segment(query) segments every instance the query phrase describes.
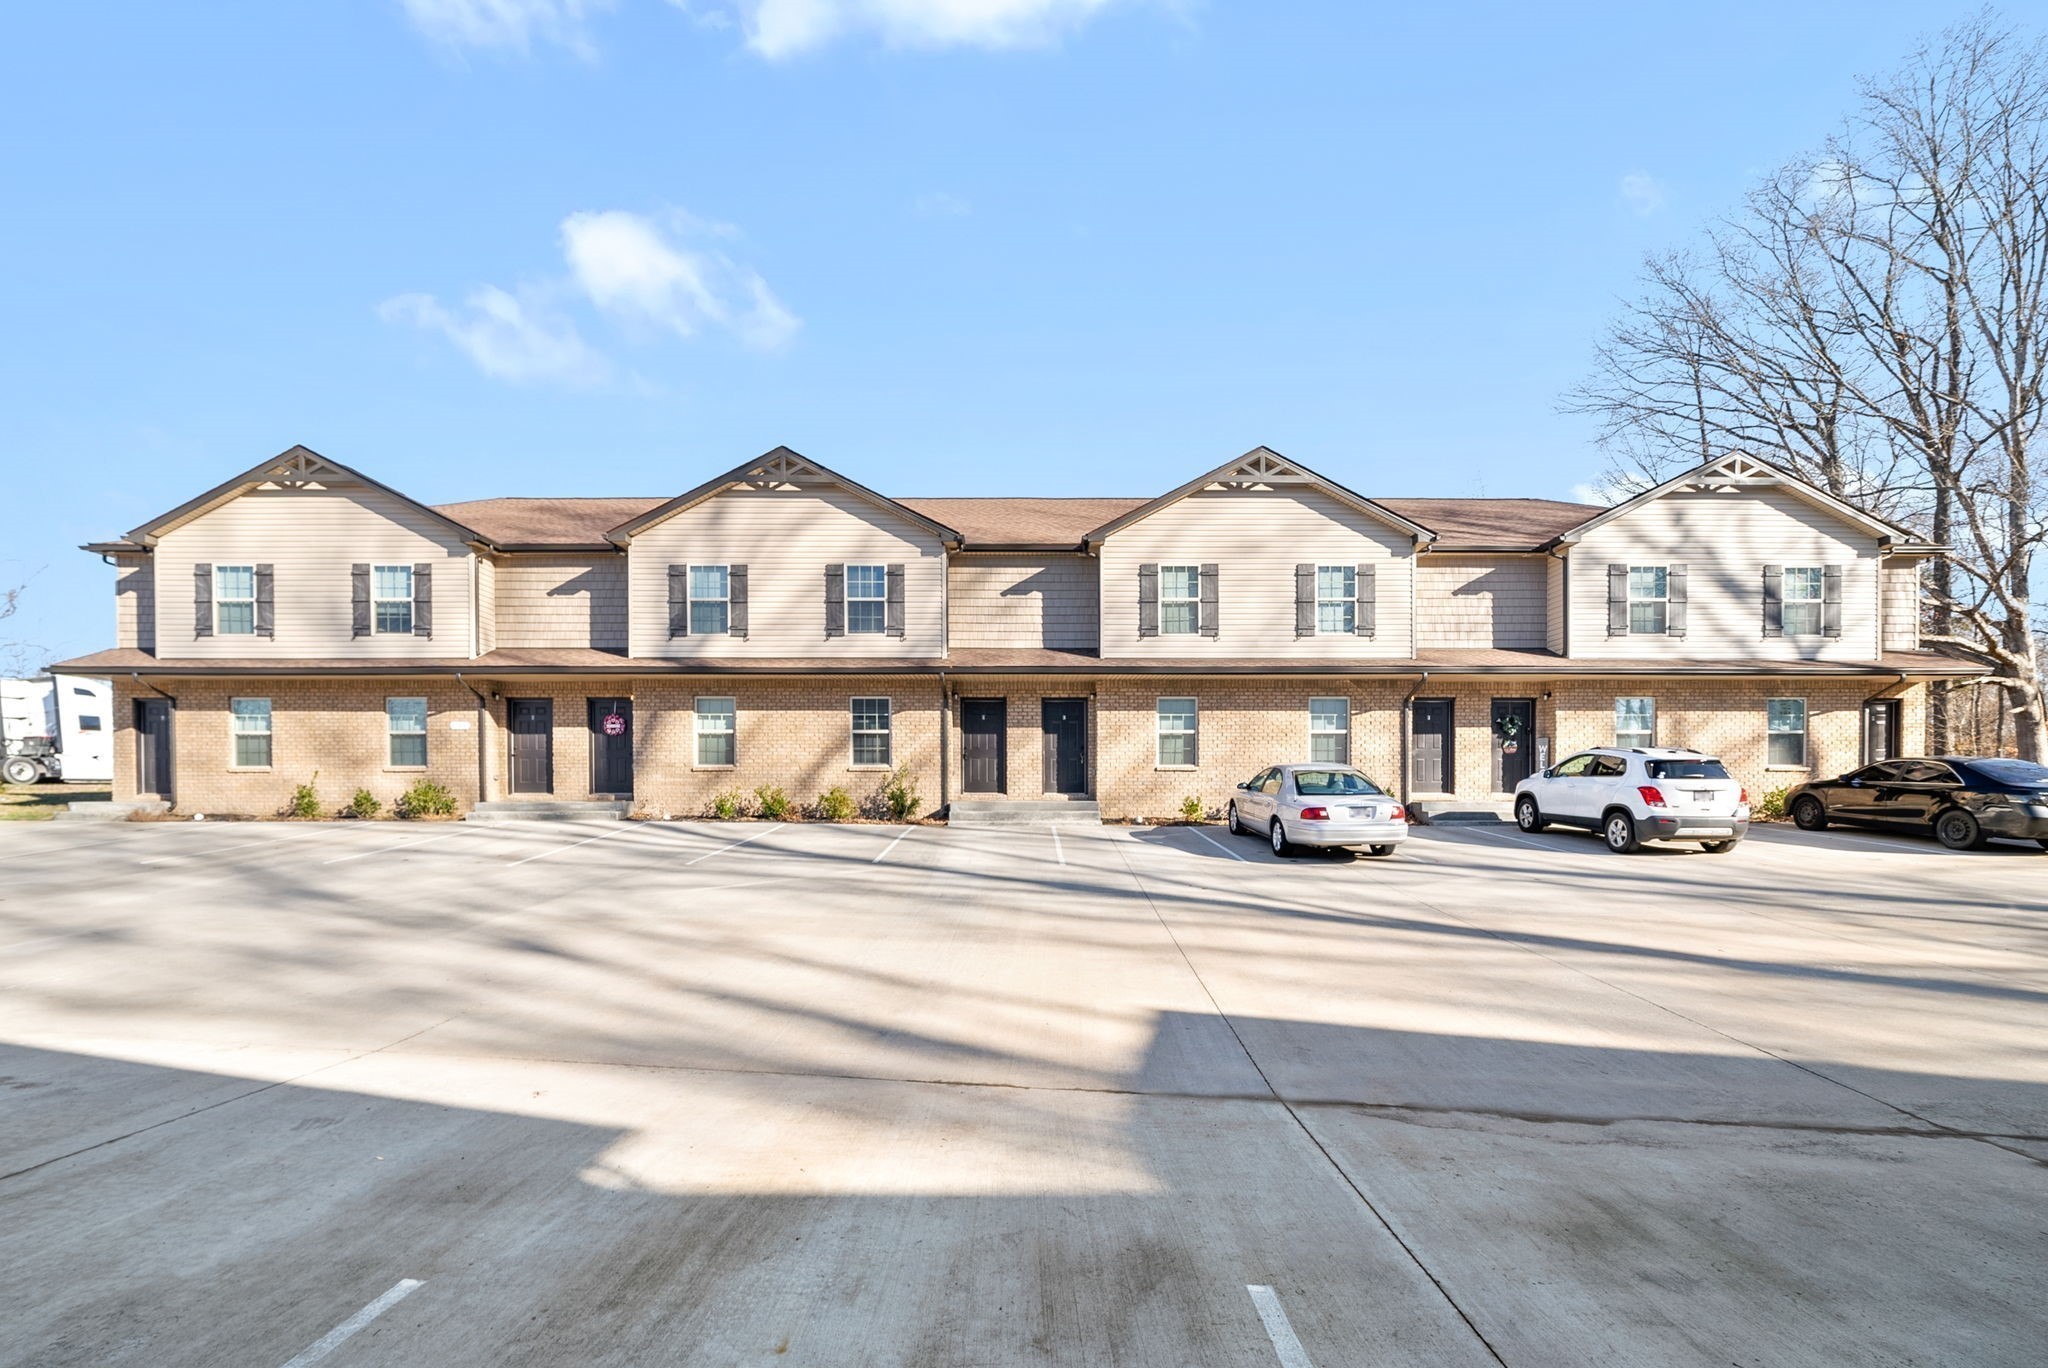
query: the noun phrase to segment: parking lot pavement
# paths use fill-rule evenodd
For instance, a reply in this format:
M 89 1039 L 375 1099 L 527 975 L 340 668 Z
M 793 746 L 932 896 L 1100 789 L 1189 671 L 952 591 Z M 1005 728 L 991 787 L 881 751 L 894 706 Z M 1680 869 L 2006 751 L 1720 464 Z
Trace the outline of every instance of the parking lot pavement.
M 0 831 L 0 1364 L 332 1364 L 891 1364 L 2036 1364 L 2048 1330 L 2038 1212 L 2048 1192 L 2048 856 L 1767 829 L 1725 857 L 1673 849 L 1617 858 L 1588 836 L 1486 827 L 1420 829 L 1394 859 L 1272 854 L 1219 828 L 971 829 L 682 824 L 188 824 Z

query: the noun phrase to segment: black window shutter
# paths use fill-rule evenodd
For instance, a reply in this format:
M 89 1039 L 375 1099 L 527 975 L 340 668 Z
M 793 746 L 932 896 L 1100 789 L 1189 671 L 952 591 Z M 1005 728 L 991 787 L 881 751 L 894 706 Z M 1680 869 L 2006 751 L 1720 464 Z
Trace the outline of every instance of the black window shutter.
M 366 563 L 356 563 L 351 565 L 351 592 L 352 636 L 358 637 L 370 636 L 372 627 L 370 589 L 371 567 Z
M 260 637 L 274 638 L 274 568 L 272 564 L 257 564 L 254 569 L 254 634 Z
M 1824 572 L 1823 632 L 1826 637 L 1837 638 L 1842 637 L 1842 567 L 1838 565 L 1827 565 Z
M 1139 566 L 1138 627 L 1138 637 L 1143 638 L 1156 637 L 1158 633 L 1159 586 L 1158 567 L 1157 563 L 1146 563 Z
M 1628 600 L 1629 570 L 1626 564 L 1610 564 L 1607 569 L 1608 595 L 1608 617 L 1607 632 L 1609 636 L 1619 636 L 1629 634 L 1629 605 Z
M 1203 563 L 1200 567 L 1200 635 L 1212 638 L 1219 636 L 1219 565 L 1215 563 Z
M 1779 565 L 1764 565 L 1763 570 L 1763 635 L 1767 638 L 1783 637 L 1782 581 L 1783 567 Z
M 1687 624 L 1687 564 L 1672 564 L 1667 569 L 1667 635 L 1686 636 Z
M 1376 635 L 1376 566 L 1369 564 L 1359 564 L 1356 570 L 1356 608 L 1355 629 L 1357 635 L 1369 637 Z
M 744 639 L 749 633 L 748 596 L 748 567 L 743 564 L 728 566 L 728 635 Z
M 904 564 L 889 564 L 886 569 L 886 635 L 900 638 L 905 636 L 905 603 L 904 599 L 905 569 Z
M 209 637 L 213 635 L 213 611 L 212 566 L 208 564 L 196 564 L 194 568 L 194 637 Z
M 1312 563 L 1297 563 L 1295 570 L 1295 634 L 1297 638 L 1314 635 L 1317 628 L 1317 566 Z
M 433 634 L 432 564 L 428 563 L 415 563 L 413 570 L 413 635 L 430 639 Z
M 689 635 L 688 571 L 687 565 L 671 564 L 667 567 L 668 613 L 668 635 L 671 640 Z
M 833 563 L 825 567 L 825 635 L 829 638 L 843 636 L 845 632 L 845 576 L 843 563 Z

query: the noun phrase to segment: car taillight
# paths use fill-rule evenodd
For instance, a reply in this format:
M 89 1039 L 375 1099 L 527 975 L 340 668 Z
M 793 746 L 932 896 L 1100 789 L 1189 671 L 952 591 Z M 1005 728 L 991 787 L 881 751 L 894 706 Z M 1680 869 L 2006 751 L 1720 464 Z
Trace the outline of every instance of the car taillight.
M 1740 788 L 1739 803 L 1745 806 L 1750 805 L 1750 798 L 1746 786 Z
M 1321 821 L 1328 820 L 1328 810 L 1323 807 L 1310 807 L 1302 810 L 1300 819 L 1308 821 Z
M 1393 807 L 1388 815 L 1387 820 L 1392 821 L 1407 821 L 1404 808 L 1400 804 Z
M 1659 788 L 1653 786 L 1645 785 L 1637 787 L 1639 794 L 1646 805 L 1653 807 L 1662 807 L 1667 806 L 1666 801 Z

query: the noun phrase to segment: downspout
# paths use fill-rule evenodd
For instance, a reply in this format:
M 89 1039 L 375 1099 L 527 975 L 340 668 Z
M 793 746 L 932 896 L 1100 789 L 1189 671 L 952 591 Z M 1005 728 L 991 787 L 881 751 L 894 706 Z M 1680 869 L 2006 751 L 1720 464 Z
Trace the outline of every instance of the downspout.
M 941 772 L 940 777 L 940 808 L 948 807 L 949 803 L 951 710 L 945 671 L 942 666 L 937 672 L 939 703 Z
M 130 678 L 140 688 L 146 688 L 169 700 L 176 706 L 178 702 L 176 697 L 157 686 L 142 679 L 137 671 L 130 671 Z
M 1425 668 L 1403 701 L 1401 707 L 1400 767 L 1401 779 L 1401 798 L 1404 809 L 1410 803 L 1412 790 L 1412 704 L 1431 677 L 1431 672 Z
M 488 734 L 489 713 L 487 697 L 467 681 L 462 671 L 454 671 L 454 678 L 477 699 L 476 729 L 477 733 L 478 803 L 486 801 L 490 798 L 490 759 L 493 746 Z

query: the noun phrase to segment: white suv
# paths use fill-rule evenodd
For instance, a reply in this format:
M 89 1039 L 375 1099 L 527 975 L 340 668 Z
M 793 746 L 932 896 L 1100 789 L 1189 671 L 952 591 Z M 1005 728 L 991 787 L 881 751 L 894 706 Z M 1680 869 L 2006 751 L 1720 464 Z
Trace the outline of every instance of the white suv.
M 1689 749 L 1604 747 L 1582 752 L 1522 781 L 1516 788 L 1515 817 L 1522 832 L 1538 832 L 1553 824 L 1581 827 L 1600 833 L 1611 851 L 1630 854 L 1648 839 L 1697 840 L 1709 854 L 1730 852 L 1747 833 L 1750 817 L 1749 796 L 1718 759 Z

